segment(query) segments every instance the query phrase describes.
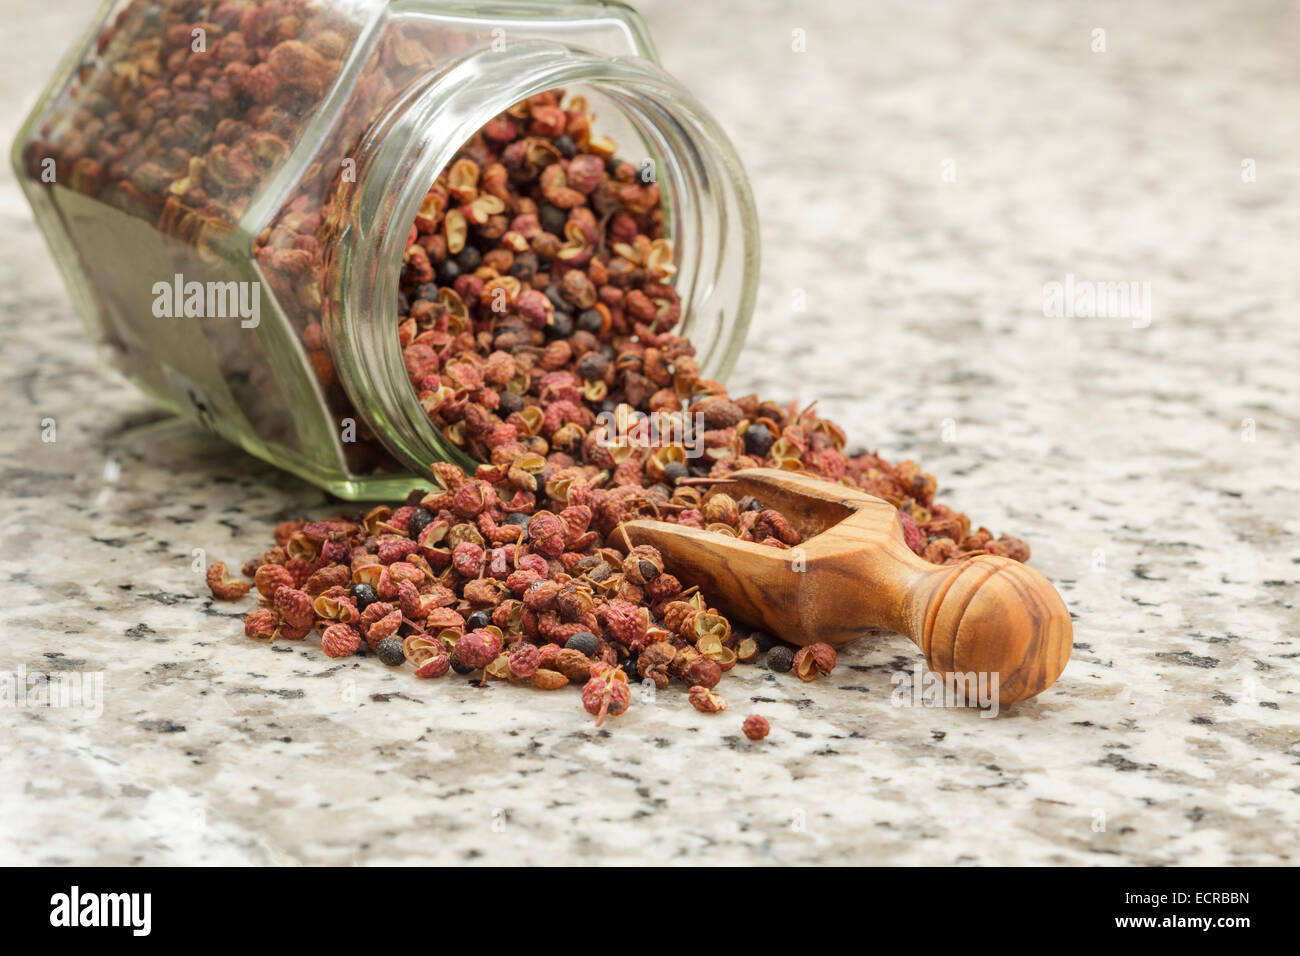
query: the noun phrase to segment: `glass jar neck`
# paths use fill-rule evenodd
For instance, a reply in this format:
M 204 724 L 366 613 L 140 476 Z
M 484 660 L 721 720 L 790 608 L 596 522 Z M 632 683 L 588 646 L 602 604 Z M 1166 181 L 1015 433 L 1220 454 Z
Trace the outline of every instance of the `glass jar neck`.
M 473 467 L 469 458 L 433 426 L 408 381 L 398 336 L 399 284 L 408 234 L 428 189 L 461 148 L 487 122 L 522 100 L 548 90 L 581 88 L 600 95 L 638 135 L 660 186 L 666 232 L 673 240 L 678 270 L 675 283 L 683 304 L 682 332 L 693 340 L 704 375 L 722 380 L 735 363 L 753 312 L 759 263 L 757 220 L 748 185 L 735 150 L 707 111 L 675 80 L 648 60 L 606 57 L 553 42 L 514 43 L 508 52 L 479 51 L 421 79 L 399 96 L 363 137 L 355 156 L 355 183 L 342 183 L 333 208 L 339 226 L 326 271 L 325 331 L 341 384 L 372 431 L 401 463 L 423 475 L 432 461 L 448 460 Z

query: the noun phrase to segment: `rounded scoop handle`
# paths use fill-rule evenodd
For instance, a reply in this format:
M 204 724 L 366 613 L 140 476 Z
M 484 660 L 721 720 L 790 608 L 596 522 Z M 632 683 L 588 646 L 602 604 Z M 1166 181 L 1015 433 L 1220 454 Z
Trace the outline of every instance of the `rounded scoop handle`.
M 1062 597 L 1043 575 L 1022 563 L 996 555 L 978 555 L 954 565 L 937 566 L 920 558 L 907 547 L 896 507 L 858 490 L 801 475 L 768 469 L 749 469 L 732 474 L 727 482 L 733 495 L 751 494 L 789 516 L 804 536 L 804 543 L 786 551 L 708 531 L 655 521 L 637 520 L 621 525 L 630 543 L 656 545 L 674 574 L 701 587 L 706 597 L 728 614 L 801 646 L 821 641 L 840 647 L 876 628 L 887 628 L 906 635 L 921 649 L 931 669 L 945 675 L 964 675 L 967 681 L 986 675 L 986 687 L 997 674 L 998 702 L 1010 703 L 1034 696 L 1049 687 L 1063 671 L 1072 650 L 1072 622 Z
M 908 570 L 893 578 L 908 590 L 902 618 L 895 621 L 895 626 L 922 650 L 930 670 L 946 675 L 964 675 L 968 680 L 984 677 L 997 689 L 999 702 L 1010 703 L 1037 695 L 1056 681 L 1069 659 L 1073 642 L 1070 615 L 1059 593 L 1041 573 L 1019 562 L 1000 556 L 982 555 L 953 566 L 934 567 L 922 561 L 907 562 Z

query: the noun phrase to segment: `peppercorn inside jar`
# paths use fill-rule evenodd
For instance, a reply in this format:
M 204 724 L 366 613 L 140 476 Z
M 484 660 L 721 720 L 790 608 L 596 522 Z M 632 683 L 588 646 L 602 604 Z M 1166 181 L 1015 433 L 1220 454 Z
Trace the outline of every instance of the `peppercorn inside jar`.
M 431 417 L 409 377 L 401 330 L 429 323 L 428 306 L 413 317 L 421 285 L 469 289 L 490 268 L 499 273 L 489 296 L 541 273 L 543 261 L 618 263 L 608 285 L 675 300 L 680 328 L 692 330 L 702 370 L 721 378 L 736 358 L 752 310 L 757 271 L 757 225 L 743 171 L 725 136 L 691 95 L 658 67 L 642 22 L 630 9 L 591 2 L 480 4 L 471 16 L 454 4 L 269 0 L 108 3 L 69 66 L 55 77 L 14 144 L 14 166 L 84 319 L 104 358 L 152 397 L 258 455 L 346 498 L 400 495 L 425 480 L 430 460 L 470 461 L 485 450 Z M 506 180 L 541 163 L 556 202 L 510 205 L 498 177 L 481 163 L 471 199 L 461 154 L 503 115 L 523 124 Z M 625 189 L 636 224 L 568 219 L 598 191 L 604 202 Z M 614 242 L 649 240 L 647 279 L 622 274 Z M 545 323 L 556 341 L 587 312 L 567 300 Z M 547 308 L 528 295 L 505 302 L 504 312 L 518 319 Z M 429 186 L 456 169 L 442 209 Z M 417 230 L 436 216 L 445 247 Z

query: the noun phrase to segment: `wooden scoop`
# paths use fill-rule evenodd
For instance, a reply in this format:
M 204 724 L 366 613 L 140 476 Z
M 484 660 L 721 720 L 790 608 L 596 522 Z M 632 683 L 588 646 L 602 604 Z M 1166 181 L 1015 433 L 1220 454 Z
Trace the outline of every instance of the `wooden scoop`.
M 806 539 L 796 549 L 786 550 L 744 541 L 726 535 L 653 520 L 632 520 L 623 525 L 632 544 L 655 546 L 673 574 L 701 588 L 707 599 L 728 615 L 801 646 L 821 641 L 841 647 L 877 627 L 905 634 L 922 650 L 929 668 L 942 674 L 997 673 L 999 702 L 1008 703 L 1034 696 L 1050 686 L 1063 670 L 1072 649 L 1072 623 L 1062 598 L 1043 575 L 1016 560 L 983 554 L 954 565 L 936 566 L 921 559 L 906 546 L 897 509 L 886 501 L 842 485 L 775 469 L 746 469 L 718 481 L 734 498 L 750 495 L 785 514 Z

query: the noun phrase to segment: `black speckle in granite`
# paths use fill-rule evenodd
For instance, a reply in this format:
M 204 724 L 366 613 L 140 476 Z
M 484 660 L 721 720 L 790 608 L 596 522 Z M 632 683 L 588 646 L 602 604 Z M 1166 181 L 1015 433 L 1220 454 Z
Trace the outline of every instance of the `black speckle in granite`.
M 140 726 L 147 730 L 162 733 L 173 733 L 184 732 L 186 729 L 185 725 L 176 723 L 169 719 L 148 719 L 140 722 Z
M 1260 701 L 1258 705 L 1263 708 L 1275 710 L 1279 710 L 1279 706 L 1276 702 L 1264 701 Z
M 1158 659 L 1175 663 L 1201 668 L 1214 668 L 1218 666 L 1219 662 L 1218 658 L 1197 656 L 1188 651 L 1181 651 L 1177 652 L 1160 652 L 1155 655 Z
M 1121 772 L 1128 772 L 1138 770 L 1148 770 L 1155 769 L 1155 765 L 1149 764 L 1142 764 L 1128 759 L 1117 753 L 1109 753 L 1096 763 L 1100 766 L 1109 766 Z
M 174 606 L 193 599 L 194 595 L 172 593 L 159 591 L 157 592 L 145 593 L 138 596 L 168 606 Z
M 271 689 L 252 687 L 235 687 L 228 692 L 232 696 L 266 695 L 278 697 L 282 699 L 302 699 L 305 695 L 304 691 L 297 689 L 287 689 L 283 688 Z
M 1214 723 L 1213 719 L 1205 716 L 1196 716 L 1191 719 L 1191 723 L 1198 725 L 1213 725 Z
M 42 655 L 58 668 L 62 670 L 80 670 L 86 663 L 85 659 L 67 657 L 60 652 L 47 652 Z
M 124 632 L 127 636 L 137 640 L 153 635 L 157 633 L 148 625 L 142 622 L 129 628 Z
M 246 616 L 246 612 L 225 612 L 216 607 L 211 600 L 205 599 L 204 604 L 198 609 L 200 613 L 206 616 L 220 618 L 228 620 L 242 620 Z

